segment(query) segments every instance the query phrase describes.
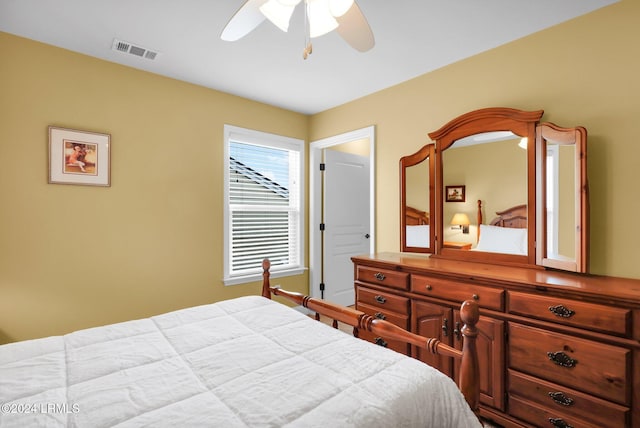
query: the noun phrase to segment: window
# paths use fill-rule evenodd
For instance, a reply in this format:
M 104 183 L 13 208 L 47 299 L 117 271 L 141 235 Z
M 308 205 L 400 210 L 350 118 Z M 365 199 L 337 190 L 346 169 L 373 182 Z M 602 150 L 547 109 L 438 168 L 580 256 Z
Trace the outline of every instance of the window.
M 270 258 L 274 277 L 301 273 L 303 268 L 303 213 L 304 141 L 225 125 L 225 217 L 224 281 L 226 285 L 236 284 L 261 279 L 263 258 Z

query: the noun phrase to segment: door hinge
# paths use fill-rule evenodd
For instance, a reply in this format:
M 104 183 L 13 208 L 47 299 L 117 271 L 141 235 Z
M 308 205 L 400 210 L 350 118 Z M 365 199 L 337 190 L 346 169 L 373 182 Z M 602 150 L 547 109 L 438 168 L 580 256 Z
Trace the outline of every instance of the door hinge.
M 320 289 L 321 295 L 321 299 L 324 300 L 325 283 L 324 285 L 324 283 L 320 283 Z
M 319 226 L 320 231 L 324 231 L 325 229 L 325 224 L 323 223 L 322 222 Z
M 320 163 L 319 166 L 320 171 L 325 171 L 326 165 L 325 163 Z

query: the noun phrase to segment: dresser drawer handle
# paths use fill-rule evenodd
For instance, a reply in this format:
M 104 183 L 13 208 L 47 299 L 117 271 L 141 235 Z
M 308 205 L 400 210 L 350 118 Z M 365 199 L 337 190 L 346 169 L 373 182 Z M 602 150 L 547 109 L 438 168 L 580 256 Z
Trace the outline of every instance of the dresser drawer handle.
M 386 303 L 386 299 L 382 296 L 380 295 L 376 295 L 374 298 L 377 302 L 382 304 Z
M 432 286 L 430 285 L 426 285 L 426 290 L 430 291 L 432 290 Z
M 571 398 L 567 397 L 564 393 L 560 392 L 548 392 L 548 394 L 555 403 L 565 406 L 571 406 L 574 402 L 575 401 Z
M 376 312 L 375 314 L 375 318 L 383 320 L 386 320 L 386 316 L 380 312 Z
M 456 322 L 455 325 L 453 332 L 455 338 L 459 341 L 461 340 L 461 327 L 460 322 Z
M 557 352 L 547 352 L 547 356 L 551 361 L 560 366 L 570 368 L 575 367 L 578 361 L 569 357 L 568 355 L 561 351 Z
M 560 428 L 574 428 L 572 427 L 574 426 L 570 425 L 561 418 L 548 418 L 549 422 L 555 427 Z
M 388 348 L 388 343 L 383 339 L 381 337 L 377 337 L 374 339 L 374 343 L 378 345 L 386 348 L 387 346 Z
M 551 306 L 548 308 L 550 312 L 559 317 L 565 318 L 569 318 L 573 316 L 576 312 L 570 309 L 569 309 L 562 305 L 557 305 L 555 306 Z
M 385 275 L 379 272 L 374 275 L 375 277 L 378 281 L 382 281 L 386 278 Z
M 479 300 L 479 295 L 475 294 L 473 294 L 472 297 L 474 300 Z

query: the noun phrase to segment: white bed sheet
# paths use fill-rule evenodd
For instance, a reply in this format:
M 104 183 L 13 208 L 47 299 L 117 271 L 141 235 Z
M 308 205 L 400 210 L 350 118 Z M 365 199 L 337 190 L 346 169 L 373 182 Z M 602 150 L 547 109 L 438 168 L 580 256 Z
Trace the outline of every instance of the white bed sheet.
M 429 225 L 406 225 L 406 246 L 411 247 L 425 248 L 429 248 L 430 242 L 430 238 Z
M 283 305 L 258 296 L 250 296 L 182 310 L 154 317 L 75 332 L 67 335 L 34 340 L 0 346 L 0 427 L 21 427 L 35 426 L 62 427 L 297 427 L 481 427 L 453 382 L 438 371 L 416 360 L 366 342 L 327 326 Z

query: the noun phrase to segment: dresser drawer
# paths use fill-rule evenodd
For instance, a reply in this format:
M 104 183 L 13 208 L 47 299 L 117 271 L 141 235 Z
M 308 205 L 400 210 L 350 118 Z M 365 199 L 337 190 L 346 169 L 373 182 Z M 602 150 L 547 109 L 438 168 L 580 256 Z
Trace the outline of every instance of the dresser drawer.
M 569 415 L 562 412 L 555 412 L 548 409 L 535 403 L 525 400 L 518 396 L 510 397 L 509 404 L 509 415 L 522 420 L 536 427 L 560 427 L 583 428 L 603 428 L 607 427 L 614 428 L 623 428 L 625 425 L 618 426 L 614 425 L 603 425 L 592 422 L 588 414 L 584 416 L 588 419 L 586 420 Z
M 631 350 L 547 331 L 514 323 L 509 323 L 509 336 L 508 359 L 510 368 L 551 381 L 625 405 L 629 405 L 630 397 L 630 380 L 627 375 L 630 371 Z
M 597 304 L 584 302 L 558 297 L 533 295 L 517 292 L 508 292 L 509 300 L 508 309 L 510 313 L 532 317 L 562 324 L 626 336 L 630 333 L 631 319 L 631 311 L 623 308 L 618 308 Z
M 508 374 L 508 391 L 510 397 L 518 397 L 523 401 L 536 403 L 544 407 L 554 417 L 580 418 L 589 415 L 588 419 L 598 426 L 624 427 L 628 425 L 629 408 L 625 407 L 576 391 L 572 389 L 523 374 L 509 369 Z M 527 420 L 529 422 L 535 423 L 537 421 Z M 579 424 L 573 426 L 583 426 Z
M 356 280 L 372 283 L 378 285 L 383 285 L 389 287 L 405 290 L 408 290 L 409 274 L 401 272 L 392 271 L 392 270 L 379 269 L 358 265 L 356 272 Z
M 362 339 L 387 348 L 406 355 L 409 355 L 409 346 L 407 343 L 399 341 L 389 340 L 383 337 L 377 336 L 370 332 L 360 330 L 358 336 L 358 337 Z
M 504 290 L 460 282 L 446 280 L 417 275 L 411 276 L 411 291 L 417 293 L 428 296 L 454 301 L 460 303 L 466 300 L 474 300 L 482 307 L 500 311 L 503 310 L 503 302 Z
M 408 321 L 409 319 L 408 314 L 400 315 L 382 308 L 378 307 L 371 306 L 358 301 L 356 304 L 356 309 L 374 317 L 380 319 L 385 320 L 400 327 L 404 329 L 408 329 Z
M 404 297 L 363 287 L 357 287 L 357 294 L 356 298 L 358 303 L 372 306 L 387 311 L 395 312 L 401 315 L 408 314 L 409 306 L 409 299 Z

